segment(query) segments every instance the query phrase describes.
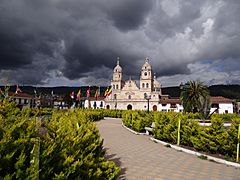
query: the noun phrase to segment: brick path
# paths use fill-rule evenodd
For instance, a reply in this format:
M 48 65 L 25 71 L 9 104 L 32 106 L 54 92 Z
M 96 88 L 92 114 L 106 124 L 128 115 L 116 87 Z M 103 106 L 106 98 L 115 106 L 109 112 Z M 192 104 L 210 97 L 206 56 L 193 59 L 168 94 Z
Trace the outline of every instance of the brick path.
M 107 158 L 114 161 L 122 170 L 119 179 L 136 180 L 148 180 L 171 179 L 209 179 L 220 179 L 224 180 L 231 179 L 240 179 L 240 169 L 209 161 L 200 159 L 198 157 L 181 152 L 150 141 L 148 136 L 140 135 L 136 135 L 130 132 L 121 126 L 121 119 L 107 118 L 104 120 L 97 122 L 97 126 L 104 141 L 104 147 L 107 152 Z

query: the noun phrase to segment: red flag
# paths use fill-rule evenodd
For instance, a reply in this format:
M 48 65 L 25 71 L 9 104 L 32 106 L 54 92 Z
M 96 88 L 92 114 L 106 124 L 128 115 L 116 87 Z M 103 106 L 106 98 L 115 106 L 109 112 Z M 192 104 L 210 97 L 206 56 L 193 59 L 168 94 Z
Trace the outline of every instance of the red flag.
M 89 87 L 86 93 L 86 96 L 89 97 L 90 97 L 90 87 Z
M 74 99 L 74 91 L 70 93 L 70 96 L 73 100 Z

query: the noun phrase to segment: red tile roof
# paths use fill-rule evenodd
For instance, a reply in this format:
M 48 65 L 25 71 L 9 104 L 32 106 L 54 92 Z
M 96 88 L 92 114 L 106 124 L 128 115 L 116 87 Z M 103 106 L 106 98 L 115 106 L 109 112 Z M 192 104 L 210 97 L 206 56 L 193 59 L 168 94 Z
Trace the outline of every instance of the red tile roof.
M 102 101 L 106 98 L 104 97 L 98 97 L 97 99 L 94 97 L 90 97 L 90 99 L 89 97 L 90 101 Z
M 211 104 L 212 103 L 233 103 L 234 101 L 232 99 L 226 98 L 222 96 L 214 96 L 210 97 Z M 162 104 L 181 104 L 181 102 L 179 98 L 173 98 L 175 99 L 168 98 L 170 99 L 160 99 L 159 103 L 160 102 Z
M 181 104 L 181 102 L 179 98 L 174 98 L 176 99 L 160 99 L 159 103 L 160 102 L 162 104 Z
M 212 104 L 213 103 L 233 103 L 234 101 L 232 99 L 226 98 L 222 96 L 214 96 L 210 98 Z
M 13 92 L 9 92 L 8 94 L 10 97 L 23 98 L 33 98 L 35 97 L 31 95 L 23 92 L 18 92 L 17 94 Z

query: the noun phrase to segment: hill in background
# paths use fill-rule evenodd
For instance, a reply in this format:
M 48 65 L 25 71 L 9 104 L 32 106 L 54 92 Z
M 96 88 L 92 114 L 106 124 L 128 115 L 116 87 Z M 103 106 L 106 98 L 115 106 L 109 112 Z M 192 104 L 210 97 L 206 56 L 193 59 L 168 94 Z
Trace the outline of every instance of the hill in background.
M 43 95 L 48 95 L 52 93 L 52 92 L 57 95 L 66 96 L 70 95 L 70 94 L 73 90 L 76 94 L 80 89 L 81 91 L 81 96 L 84 97 L 86 96 L 86 92 L 88 88 L 88 86 L 76 87 L 69 87 L 65 86 L 55 87 L 42 87 L 24 86 L 20 86 L 21 90 L 25 92 L 33 95 L 34 94 L 34 90 L 37 90 L 38 95 L 40 93 Z M 239 101 L 240 101 L 240 85 L 213 85 L 209 87 L 211 97 L 212 96 L 222 96 L 228 98 L 235 99 Z M 173 87 L 166 87 L 162 88 L 162 94 L 167 94 L 171 96 L 172 97 L 179 97 L 180 95 L 180 88 L 177 86 Z M 96 91 L 98 87 L 96 86 L 91 86 L 90 91 L 91 89 L 91 96 L 94 96 Z M 103 96 L 106 89 L 106 87 L 100 87 L 101 96 Z M 16 86 L 11 86 L 9 90 L 13 92 L 16 90 Z M 3 89 L 3 86 L 1 86 L 0 85 L 1 89 Z
M 213 85 L 209 87 L 211 97 L 212 96 L 221 96 L 232 99 L 240 100 L 240 85 Z M 168 87 L 162 88 L 162 92 L 163 94 L 167 94 L 171 96 L 172 97 L 179 97 L 180 95 L 180 88 L 176 86 L 177 87 Z

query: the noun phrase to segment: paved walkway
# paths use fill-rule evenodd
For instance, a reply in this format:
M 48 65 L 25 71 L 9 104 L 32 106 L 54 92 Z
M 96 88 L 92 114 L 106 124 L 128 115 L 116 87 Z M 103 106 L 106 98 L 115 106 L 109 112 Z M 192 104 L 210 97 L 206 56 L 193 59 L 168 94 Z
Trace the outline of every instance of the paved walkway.
M 220 179 L 224 180 L 233 179 L 240 180 L 240 169 L 209 161 L 200 159 L 198 157 L 174 150 L 175 149 L 168 148 L 160 144 L 150 141 L 148 136 L 140 135 L 136 135 L 130 132 L 121 126 L 121 119 L 107 118 L 106 119 L 98 122 L 97 123 L 101 136 L 104 140 L 104 147 L 107 152 L 107 158 L 116 162 L 116 164 L 122 168 L 119 179 L 136 180 L 147 180 L 170 179 L 202 179 L 206 180 L 211 179 Z

